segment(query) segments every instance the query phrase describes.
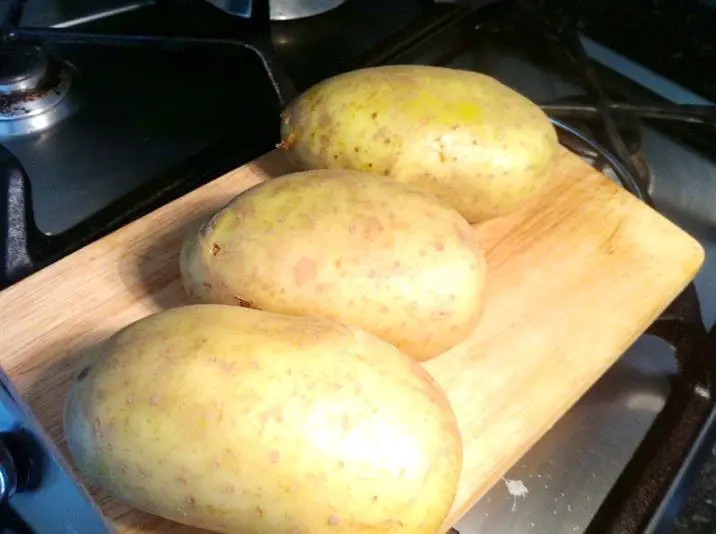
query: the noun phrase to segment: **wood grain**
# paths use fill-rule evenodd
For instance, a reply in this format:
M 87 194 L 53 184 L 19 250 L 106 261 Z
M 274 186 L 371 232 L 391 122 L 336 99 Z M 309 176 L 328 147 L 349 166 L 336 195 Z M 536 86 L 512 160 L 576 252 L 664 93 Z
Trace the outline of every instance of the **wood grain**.
M 697 241 L 566 151 L 561 154 L 550 191 L 521 211 L 475 228 L 475 234 L 487 251 L 489 271 L 488 303 L 478 329 L 466 342 L 424 365 L 446 390 L 457 415 L 465 444 L 465 459 L 460 487 L 448 524 L 452 524 L 540 438 L 617 359 L 695 275 L 705 256 Z M 147 314 L 187 302 L 179 282 L 177 257 L 181 239 L 189 226 L 220 207 L 245 188 L 290 170 L 281 153 L 273 152 L 226 175 L 69 256 L 0 293 L 0 363 L 66 457 L 61 428 L 61 414 L 68 383 L 78 368 L 81 350 Z M 133 510 L 89 486 L 93 496 L 122 533 L 160 533 L 187 534 L 200 532 Z

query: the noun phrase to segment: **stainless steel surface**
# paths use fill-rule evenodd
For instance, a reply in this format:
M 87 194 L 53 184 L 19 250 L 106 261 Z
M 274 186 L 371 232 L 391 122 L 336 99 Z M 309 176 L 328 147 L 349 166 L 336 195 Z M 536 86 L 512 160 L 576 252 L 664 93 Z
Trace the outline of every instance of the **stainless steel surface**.
M 522 534 L 527 533 L 572 534 L 584 531 L 662 406 L 669 389 L 669 377 L 676 369 L 668 347 L 655 338 L 645 337 L 638 341 L 614 367 L 505 475 L 504 479 L 521 481 L 529 492 L 522 498 L 510 494 L 504 481 L 498 483 L 478 502 L 455 527 L 462 534 Z
M 602 378 L 463 518 L 455 527 L 462 534 L 572 534 L 584 531 L 639 444 L 664 403 L 670 389 L 670 378 L 677 372 L 671 349 L 663 342 L 650 336 L 642 336 Z M 716 196 L 716 163 L 657 130 L 644 125 L 641 151 L 651 173 L 650 191 L 659 210 L 699 240 L 706 250 L 706 262 L 695 281 L 707 327 L 716 320 L 716 212 L 713 208 L 713 200 Z M 457 57 L 450 66 L 481 71 L 492 75 L 537 102 L 551 102 L 559 98 L 582 93 L 581 86 L 561 74 L 530 62 L 513 50 L 482 47 Z M 528 493 L 516 497 L 508 491 L 508 481 L 522 481 Z M 685 93 L 674 94 L 674 100 L 682 98 Z M 663 93 L 665 83 L 657 88 Z
M 269 0 L 270 12 L 270 16 L 271 20 L 290 20 L 303 18 L 317 15 L 331 10 L 336 8 L 348 0 Z M 253 2 L 252 0 L 206 0 L 217 7 L 229 13 L 244 16 L 249 16 Z
M 58 74 L 57 84 L 40 91 L 27 92 L 31 94 L 22 92 L 17 100 L 10 100 L 7 105 L 0 106 L 0 121 L 14 122 L 23 119 L 37 116 L 46 112 L 59 105 L 67 95 L 69 91 L 71 83 L 71 72 L 67 68 Z
M 72 102 L 67 96 L 70 86 L 71 76 L 68 71 L 60 74 L 60 81 L 54 90 L 43 93 L 36 98 L 25 101 L 21 100 L 15 101 L 4 107 L 0 101 L 0 141 L 22 136 L 34 134 L 44 131 L 70 116 L 74 109 Z

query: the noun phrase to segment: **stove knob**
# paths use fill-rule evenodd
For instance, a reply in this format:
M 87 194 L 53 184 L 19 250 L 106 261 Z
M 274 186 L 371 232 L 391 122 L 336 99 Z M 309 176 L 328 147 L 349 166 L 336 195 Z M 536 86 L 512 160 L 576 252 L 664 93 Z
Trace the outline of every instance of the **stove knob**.
M 16 464 L 11 452 L 5 444 L 4 440 L 0 439 L 0 504 L 5 503 L 12 495 L 16 493 L 18 486 L 18 477 Z
M 32 476 L 36 469 L 33 469 L 34 464 L 28 450 L 29 443 L 19 435 L 12 433 L 0 433 L 0 505 L 6 502 L 14 494 L 23 492 L 31 483 Z

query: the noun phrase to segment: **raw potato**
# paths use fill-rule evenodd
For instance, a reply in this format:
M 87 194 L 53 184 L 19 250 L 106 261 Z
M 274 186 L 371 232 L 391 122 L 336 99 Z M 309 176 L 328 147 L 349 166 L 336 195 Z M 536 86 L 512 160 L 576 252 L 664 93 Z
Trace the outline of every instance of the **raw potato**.
M 283 114 L 283 147 L 287 148 L 291 158 L 301 169 L 342 168 L 373 172 L 433 193 L 454 207 L 472 224 L 510 213 L 543 190 L 550 176 L 549 170 L 558 148 L 556 132 L 546 116 L 535 104 L 493 78 L 473 72 L 447 68 L 416 66 L 385 66 L 352 71 L 326 80 L 309 89 L 288 107 Z
M 181 266 L 186 290 L 204 302 L 240 305 L 285 314 L 328 318 L 366 330 L 391 343 L 420 361 L 429 359 L 464 341 L 476 328 L 483 306 L 485 278 L 485 258 L 467 222 L 454 210 L 436 198 L 367 173 L 353 171 L 319 170 L 291 174 L 266 182 L 243 193 L 184 241 Z
M 435 534 L 445 519 L 455 495 L 462 463 L 461 439 L 451 407 L 439 387 L 422 367 L 396 348 L 364 332 L 331 321 L 277 315 L 232 306 L 200 305 L 177 308 L 145 318 L 122 330 L 97 350 L 91 364 L 80 372 L 71 389 L 65 413 L 65 431 L 72 456 L 83 473 L 116 496 L 143 510 L 187 524 L 230 534 L 400 533 Z

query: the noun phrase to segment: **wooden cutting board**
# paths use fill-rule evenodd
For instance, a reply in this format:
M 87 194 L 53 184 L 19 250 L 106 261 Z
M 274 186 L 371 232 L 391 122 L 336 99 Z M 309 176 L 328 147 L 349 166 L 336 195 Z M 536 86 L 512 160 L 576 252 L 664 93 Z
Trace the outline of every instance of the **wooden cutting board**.
M 475 228 L 475 235 L 486 249 L 489 269 L 488 304 L 478 329 L 464 344 L 425 364 L 448 394 L 459 421 L 465 446 L 464 465 L 459 491 L 448 522 L 451 526 L 537 441 L 622 354 L 696 274 L 705 256 L 699 244 L 677 227 L 565 150 L 560 156 L 552 186 L 545 195 L 521 211 Z M 179 282 L 177 259 L 180 241 L 190 223 L 214 211 L 247 187 L 290 170 L 281 153 L 273 152 L 226 175 L 98 241 L 0 293 L 0 363 L 66 456 L 61 427 L 61 412 L 69 380 L 77 372 L 77 352 L 147 314 L 187 302 Z M 189 534 L 200 532 L 127 508 L 90 485 L 90 491 L 120 532 Z

